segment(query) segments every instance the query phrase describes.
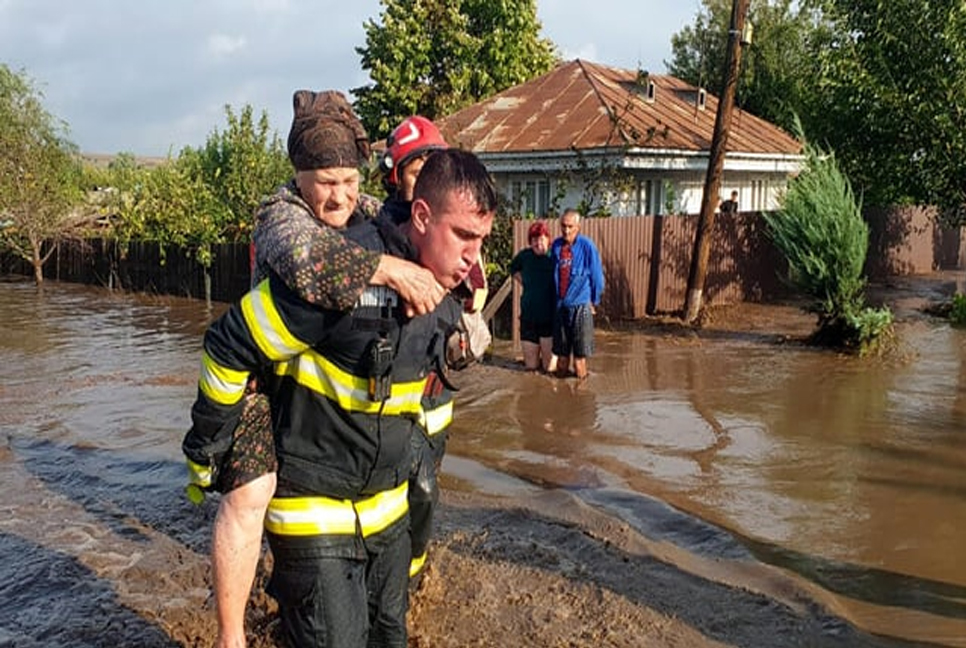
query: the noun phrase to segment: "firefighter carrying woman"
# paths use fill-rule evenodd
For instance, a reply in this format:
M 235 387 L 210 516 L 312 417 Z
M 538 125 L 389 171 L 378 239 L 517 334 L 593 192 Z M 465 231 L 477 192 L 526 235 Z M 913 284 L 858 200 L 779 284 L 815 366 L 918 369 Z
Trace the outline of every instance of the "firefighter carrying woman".
M 392 379 L 388 400 L 373 375 L 359 376 L 357 366 L 378 364 L 377 340 L 399 343 L 390 321 L 403 322 L 398 331 L 413 331 L 430 319 L 438 323 L 432 337 L 440 347 L 427 362 L 426 376 L 445 374 L 445 341 L 460 338 L 458 326 L 442 327 L 440 320 L 459 321 L 461 306 L 449 294 L 479 262 L 479 246 L 491 223 L 496 200 L 491 180 L 474 156 L 452 151 L 441 160 L 420 192 L 408 168 L 446 145 L 433 124 L 421 118 L 406 119 L 390 138 L 382 166 L 392 195 L 380 217 L 372 221 L 373 200 L 358 196 L 358 166 L 369 158 L 368 141 L 350 106 L 339 93 L 297 91 L 288 151 L 297 175 L 260 207 L 255 237 L 256 261 L 255 280 L 258 287 L 208 330 L 198 401 L 193 409 L 193 426 L 184 443 L 195 486 L 223 492 L 213 531 L 212 564 L 219 627 L 218 646 L 245 646 L 244 612 L 261 548 L 261 526 L 264 518 L 276 562 L 269 590 L 288 598 L 292 588 L 280 586 L 291 537 L 308 544 L 295 552 L 338 556 L 314 562 L 371 566 L 363 550 L 402 524 L 392 513 L 404 513 L 407 534 L 405 572 L 417 573 L 425 554 L 436 495 L 435 474 L 452 411 L 451 393 L 439 378 L 411 382 L 422 385 L 417 399 L 389 407 L 399 383 Z M 292 431 L 306 425 L 302 406 L 308 397 L 329 418 L 328 434 L 344 446 L 359 442 L 359 431 L 419 420 L 424 426 L 405 436 L 409 441 L 405 506 L 394 509 L 372 530 L 361 524 L 375 509 L 403 502 L 398 489 L 371 493 L 373 477 L 395 484 L 381 468 L 356 457 L 348 465 L 368 469 L 367 482 L 332 478 L 338 487 L 308 477 L 316 467 Z M 398 601 L 390 601 L 374 616 L 347 606 L 343 591 L 311 614 L 280 599 L 285 630 L 294 645 L 357 645 L 359 628 L 394 645 L 405 635 L 404 610 L 400 622 Z M 331 328 L 344 321 L 355 322 L 347 330 L 366 329 L 371 338 L 348 368 L 324 355 L 297 322 L 308 313 Z M 350 503 L 350 509 L 290 510 L 294 496 L 318 490 Z M 290 525 L 291 519 L 344 516 L 360 528 Z M 239 379 L 262 370 L 262 392 L 271 392 L 271 405 L 263 394 L 237 393 Z M 387 298 L 393 303 L 384 314 L 361 317 L 360 308 L 386 308 Z M 393 257 L 407 252 L 434 273 Z M 303 635 L 306 626 L 323 636 L 310 640 Z M 398 241 L 390 234 L 406 230 L 409 240 Z M 458 228 L 451 223 L 453 215 L 467 217 Z M 370 400 L 358 398 L 363 380 Z M 240 352 L 239 339 L 254 344 Z M 395 361 L 390 372 L 403 371 Z M 382 355 L 399 354 L 396 347 Z

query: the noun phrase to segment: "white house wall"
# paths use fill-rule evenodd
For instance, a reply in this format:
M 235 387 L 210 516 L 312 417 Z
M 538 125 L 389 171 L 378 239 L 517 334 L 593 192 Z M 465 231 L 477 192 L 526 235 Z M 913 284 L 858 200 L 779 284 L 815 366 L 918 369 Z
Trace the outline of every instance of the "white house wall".
M 692 172 L 669 173 L 664 175 L 652 172 L 638 173 L 636 187 L 626 192 L 604 191 L 595 204 L 599 206 L 603 200 L 612 216 L 630 216 L 667 213 L 667 203 L 672 195 L 674 213 L 696 214 L 700 212 L 703 195 L 705 178 L 704 173 Z M 778 208 L 779 198 L 787 183 L 786 174 L 740 173 L 725 173 L 723 178 L 717 202 L 730 196 L 732 190 L 738 190 L 739 210 L 744 211 L 772 211 Z M 543 171 L 536 173 L 525 173 L 515 169 L 513 173 L 491 172 L 499 189 L 506 197 L 510 197 L 512 183 L 550 179 L 550 201 L 556 199 L 559 210 L 577 206 L 586 199 L 585 188 L 579 180 L 572 180 L 561 198 L 557 198 L 560 184 L 553 174 Z M 647 182 L 653 191 L 655 195 L 647 196 Z M 546 214 L 536 213 L 538 217 Z
M 778 177 L 760 174 L 732 174 L 724 173 L 717 202 L 730 197 L 732 191 L 738 190 L 739 211 L 775 211 L 779 206 L 779 197 L 787 185 L 787 180 L 785 176 Z M 682 180 L 674 185 L 677 199 L 676 205 L 678 213 L 699 214 L 703 197 L 705 178 L 698 180 Z

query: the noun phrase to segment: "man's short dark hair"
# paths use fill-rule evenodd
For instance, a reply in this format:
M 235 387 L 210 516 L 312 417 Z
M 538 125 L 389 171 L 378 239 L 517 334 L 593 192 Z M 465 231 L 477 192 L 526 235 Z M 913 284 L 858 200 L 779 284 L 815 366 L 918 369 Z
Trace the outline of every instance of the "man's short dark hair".
M 473 198 L 482 214 L 493 212 L 497 209 L 497 192 L 491 176 L 476 155 L 471 152 L 457 149 L 436 150 L 429 155 L 417 178 L 412 200 L 424 200 L 432 207 L 439 207 L 451 191 L 465 191 Z

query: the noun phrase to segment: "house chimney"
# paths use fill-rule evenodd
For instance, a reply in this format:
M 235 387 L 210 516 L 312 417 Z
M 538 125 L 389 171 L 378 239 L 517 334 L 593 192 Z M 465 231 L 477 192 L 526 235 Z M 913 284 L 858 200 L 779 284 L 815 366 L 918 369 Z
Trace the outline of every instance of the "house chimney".
M 697 110 L 702 111 L 706 110 L 706 98 L 707 94 L 705 88 L 699 88 L 696 94 L 696 104 Z
M 645 97 L 645 101 L 648 103 L 654 103 L 656 98 L 656 87 L 653 81 L 649 80 L 647 85 L 647 89 Z

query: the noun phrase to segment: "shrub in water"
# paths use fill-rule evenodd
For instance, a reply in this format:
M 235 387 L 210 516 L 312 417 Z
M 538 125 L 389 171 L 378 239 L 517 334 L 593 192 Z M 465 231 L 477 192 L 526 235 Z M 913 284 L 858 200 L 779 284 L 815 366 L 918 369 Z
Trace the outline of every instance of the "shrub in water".
M 868 227 L 861 215 L 861 208 L 853 193 L 850 182 L 840 169 L 834 156 L 806 142 L 803 149 L 806 157 L 805 167 L 801 174 L 790 182 L 787 190 L 781 198 L 779 211 L 764 214 L 771 238 L 787 260 L 789 271 L 787 282 L 813 300 L 807 309 L 818 315 L 818 328 L 813 337 L 814 341 L 823 345 L 853 349 L 862 353 L 881 335 L 891 329 L 892 316 L 888 309 L 866 308 L 864 298 L 865 280 L 862 273 L 868 247 Z

